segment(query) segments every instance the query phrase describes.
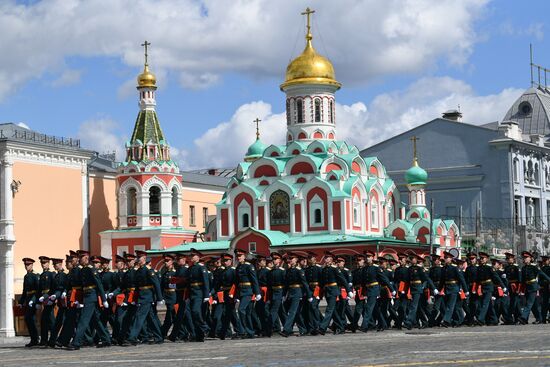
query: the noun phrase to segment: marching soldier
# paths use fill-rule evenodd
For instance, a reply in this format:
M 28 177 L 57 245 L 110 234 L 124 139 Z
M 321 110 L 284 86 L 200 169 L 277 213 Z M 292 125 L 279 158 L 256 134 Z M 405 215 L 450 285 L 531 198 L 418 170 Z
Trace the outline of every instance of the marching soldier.
M 115 273 L 111 271 L 110 267 L 110 263 L 111 259 L 99 257 L 101 269 L 101 272 L 98 273 L 101 280 L 105 292 L 105 296 L 111 307 L 102 309 L 100 319 L 106 329 L 109 323 L 114 331 L 115 328 L 115 316 L 113 312 L 113 309 L 116 305 L 115 299 L 114 299 L 116 291 L 118 287 L 117 279 L 118 279 Z
M 445 295 L 440 293 L 444 288 L 442 287 L 441 282 L 443 267 L 441 263 L 441 257 L 435 253 L 431 255 L 433 265 L 430 267 L 428 275 L 429 277 L 436 286 L 439 287 L 439 294 L 436 296 L 434 296 L 434 301 L 432 311 L 429 315 L 429 324 L 431 327 L 435 326 L 439 326 L 446 313 L 446 306 L 444 300 Z
M 254 338 L 254 330 L 251 317 L 252 307 L 252 296 L 255 296 L 256 301 L 260 300 L 261 296 L 257 278 L 254 268 L 250 263 L 246 261 L 246 251 L 241 249 L 235 249 L 235 253 L 237 258 L 238 264 L 236 268 L 237 276 L 239 304 L 238 311 L 239 316 L 245 335 L 242 336 L 245 338 Z
M 374 263 L 374 253 L 370 251 L 365 251 L 366 265 L 363 269 L 362 274 L 360 274 L 363 291 L 366 296 L 366 303 L 364 307 L 363 320 L 360 329 L 361 331 L 366 333 L 371 328 L 375 327 L 375 317 L 379 322 L 379 326 L 382 326 L 379 319 L 381 315 L 379 309 L 379 303 L 378 299 L 380 296 L 381 286 L 389 287 L 393 296 L 396 294 L 393 286 L 390 281 L 379 266 Z
M 190 337 L 193 338 L 195 334 L 193 324 L 191 317 L 191 312 L 189 302 L 189 267 L 187 263 L 187 255 L 183 253 L 178 253 L 176 256 L 176 273 L 175 277 L 176 287 L 176 298 L 177 304 L 176 319 L 169 337 L 168 338 L 171 342 L 184 341 L 188 341 Z
M 192 248 L 191 251 L 191 259 L 192 265 L 189 269 L 190 302 L 191 316 L 193 322 L 195 334 L 194 342 L 204 342 L 205 335 L 208 335 L 209 329 L 203 317 L 202 304 L 210 301 L 210 289 L 208 273 L 206 268 L 201 261 L 202 253 Z
M 353 321 L 353 316 L 351 312 L 351 308 L 349 306 L 349 300 L 346 289 L 341 289 L 341 295 L 337 303 L 337 309 L 339 313 L 345 329 L 349 329 L 350 328 L 347 323 L 349 320 L 350 326 Z M 348 288 L 351 289 L 353 286 L 351 271 L 345 267 L 345 259 L 342 255 L 338 255 L 336 261 L 338 267 L 344 276 L 348 284 Z
M 150 259 L 145 251 L 136 251 L 136 256 L 138 268 L 136 271 L 136 281 L 138 294 L 137 303 L 137 312 L 127 340 L 123 345 L 137 345 L 139 335 L 147 324 L 148 332 L 152 333 L 153 339 L 150 343 L 159 344 L 163 343 L 163 337 L 158 317 L 152 305 L 164 303 L 159 281 L 155 272 L 150 266 Z
M 80 264 L 82 268 L 80 272 L 80 278 L 82 283 L 83 301 L 83 305 L 73 341 L 68 348 L 70 350 L 79 350 L 82 344 L 84 336 L 89 327 L 96 330 L 100 339 L 99 347 L 106 347 L 110 346 L 110 337 L 106 329 L 100 321 L 100 314 L 98 300 L 105 309 L 109 307 L 101 281 L 97 275 L 97 271 L 94 267 L 90 265 L 90 261 L 89 252 L 79 249 L 78 253 L 80 260 Z
M 233 256 L 228 253 L 223 253 L 221 257 L 224 270 L 221 276 L 220 282 L 217 289 L 217 297 L 220 307 L 216 311 L 216 319 L 221 321 L 221 326 L 217 336 L 223 341 L 228 335 L 229 326 L 232 322 L 236 336 L 233 337 L 238 338 L 244 334 L 240 321 L 237 319 L 236 306 L 237 274 L 236 269 L 233 265 Z
M 307 313 L 307 319 L 306 328 L 309 333 L 319 328 L 319 324 L 321 319 L 321 315 L 319 310 L 320 290 L 320 278 L 322 267 L 317 262 L 317 255 L 312 252 L 308 252 L 307 259 L 308 265 L 305 269 L 305 275 L 309 288 L 312 293 L 313 299 L 311 303 L 307 302 L 304 306 Z
M 35 260 L 28 258 L 23 258 L 22 260 L 25 266 L 26 272 L 23 282 L 23 291 L 18 303 L 19 307 L 24 309 L 24 315 L 25 323 L 29 332 L 31 339 L 29 343 L 24 346 L 26 347 L 31 347 L 39 345 L 39 338 L 35 323 L 37 295 L 39 288 L 39 278 L 38 274 L 34 272 L 33 267 Z
M 478 293 L 477 274 L 478 269 L 477 256 L 473 253 L 469 253 L 466 258 L 469 260 L 468 265 L 465 271 L 465 279 L 468 286 L 468 290 L 470 294 L 467 300 L 466 324 L 473 326 L 475 323 L 475 319 L 478 313 L 479 307 L 480 297 Z
M 477 270 L 477 277 L 476 284 L 478 285 L 477 292 L 480 297 L 480 304 L 476 322 L 477 325 L 481 326 L 485 325 L 487 321 L 486 318 L 488 314 L 490 319 L 495 318 L 492 302 L 493 293 L 495 289 L 495 284 L 501 287 L 505 293 L 507 290 L 498 274 L 494 270 L 488 263 L 489 255 L 484 252 L 479 252 L 480 264 Z
M 445 302 L 444 300 L 445 309 L 442 321 L 440 326 L 447 327 L 452 326 L 453 316 L 456 312 L 461 312 L 457 307 L 457 301 L 460 296 L 462 290 L 467 297 L 468 293 L 468 287 L 464 278 L 457 265 L 453 263 L 454 255 L 446 251 L 443 253 L 445 264 L 441 269 L 438 284 L 439 289 L 445 290 L 444 291 Z M 458 327 L 459 323 L 453 325 Z
M 520 275 L 520 270 L 518 266 L 515 262 L 515 254 L 506 252 L 505 254 L 506 258 L 506 264 L 504 267 L 504 276 L 508 284 L 509 298 L 509 304 L 508 311 L 505 315 L 504 323 L 507 325 L 512 325 L 518 323 L 521 313 L 521 301 L 520 290 L 521 282 Z
M 285 283 L 285 294 L 289 303 L 289 307 L 286 321 L 280 334 L 281 336 L 286 337 L 293 335 L 293 328 L 295 323 L 300 324 L 298 321 L 301 317 L 302 300 L 305 296 L 310 304 L 313 300 L 312 294 L 306 280 L 304 273 L 298 264 L 299 255 L 288 252 L 287 257 L 289 267 L 286 272 Z M 300 332 L 300 335 L 304 335 L 305 330 Z
M 390 261 L 382 256 L 379 260 L 379 266 L 382 271 L 389 281 L 393 288 L 391 288 L 387 285 L 383 285 L 381 288 L 381 292 L 379 302 L 379 318 L 381 321 L 378 327 L 378 331 L 382 331 L 388 328 L 391 324 L 391 320 L 397 321 L 397 315 L 395 311 L 391 306 L 391 301 L 393 298 L 393 294 L 392 289 L 395 290 L 395 286 L 393 282 L 393 271 L 388 265 Z
M 116 254 L 115 261 L 115 265 L 116 269 L 114 272 L 114 281 L 116 285 L 115 291 L 113 292 L 113 296 L 115 305 L 115 309 L 113 317 L 112 332 L 112 339 L 118 343 L 121 339 L 120 334 L 125 312 L 126 310 L 126 306 L 124 306 L 125 298 L 126 297 L 123 291 L 123 283 L 124 277 L 126 270 L 126 263 L 124 257 Z
M 52 302 L 52 306 L 56 304 L 58 305 L 55 321 L 52 325 L 50 332 L 50 338 L 48 344 L 51 348 L 55 348 L 59 333 L 63 324 L 64 317 L 67 307 L 66 297 L 67 283 L 67 275 L 63 268 L 63 259 L 51 258 L 55 271 L 52 283 L 52 289 L 53 293 L 49 298 L 49 302 Z
M 127 339 L 134 321 L 137 310 L 137 294 L 136 290 L 137 286 L 136 279 L 136 255 L 129 253 L 123 253 L 127 266 L 127 268 L 122 277 L 121 285 L 121 289 L 125 296 L 124 301 L 121 306 L 122 319 L 119 336 L 118 343 L 122 345 L 126 339 Z
M 270 255 L 273 260 L 274 266 L 272 270 L 270 271 L 268 281 L 271 296 L 270 317 L 271 315 L 272 330 L 281 331 L 281 325 L 284 325 L 286 318 L 286 313 L 284 309 L 283 303 L 286 273 L 286 271 L 282 266 L 282 256 L 276 252 L 272 252 Z
M 162 328 L 162 334 L 164 338 L 166 338 L 170 329 L 174 323 L 176 318 L 176 313 L 175 306 L 177 301 L 176 292 L 177 285 L 175 281 L 176 272 L 174 265 L 174 255 L 170 254 L 164 254 L 164 270 L 161 276 L 161 287 L 163 294 L 163 298 L 165 301 L 166 309 L 166 313 Z
M 402 325 L 405 320 L 407 313 L 408 305 L 409 301 L 407 296 L 409 288 L 409 273 L 407 261 L 407 255 L 403 253 L 399 253 L 398 256 L 399 262 L 399 266 L 395 269 L 394 274 L 394 283 L 397 290 L 397 297 L 395 301 L 395 308 L 398 315 L 398 319 L 395 325 L 396 329 L 401 329 Z
M 49 334 L 52 328 L 55 324 L 54 307 L 53 303 L 50 299 L 50 296 L 53 295 L 53 284 L 54 272 L 50 271 L 50 258 L 46 256 L 40 256 L 39 258 L 43 271 L 40 275 L 39 280 L 38 303 L 42 305 L 42 312 L 40 322 L 40 346 L 48 346 L 49 340 Z
M 493 325 L 498 325 L 500 319 L 505 320 L 509 319 L 508 311 L 509 313 L 509 298 L 508 293 L 504 292 L 503 288 L 497 287 L 494 291 L 493 298 L 494 296 L 494 306 L 496 319 L 493 320 Z M 509 285 L 505 274 L 501 260 L 497 259 L 492 259 L 493 267 L 498 276 L 500 277 L 502 282 L 507 290 L 510 291 Z
M 541 322 L 545 324 L 548 322 L 548 315 L 550 304 L 550 282 L 543 277 L 539 277 L 540 287 L 541 285 L 540 293 L 542 306 L 541 304 Z M 550 256 L 542 256 L 541 258 L 542 262 L 541 271 L 545 274 L 550 277 Z
M 361 285 L 361 278 L 364 266 L 365 266 L 365 256 L 362 254 L 358 254 L 353 257 L 356 263 L 356 267 L 352 272 L 352 282 L 353 290 L 355 294 L 355 306 L 354 310 L 352 323 L 351 330 L 354 334 L 358 328 L 359 321 L 363 314 L 364 310 L 366 296 L 363 292 L 363 289 Z
M 344 276 L 338 268 L 333 262 L 335 256 L 330 252 L 326 251 L 324 260 L 325 264 L 322 270 L 320 280 L 320 285 L 327 303 L 325 314 L 319 325 L 319 329 L 310 333 L 313 335 L 319 334 L 324 335 L 332 319 L 334 323 L 335 329 L 335 334 L 339 334 L 344 333 L 344 325 L 336 309 L 336 301 L 341 292 L 340 289 L 344 288 L 350 297 L 354 296 Z
M 439 291 L 435 287 L 432 281 L 426 275 L 422 266 L 417 263 L 422 258 L 416 254 L 412 254 L 408 256 L 412 264 L 409 268 L 409 272 L 410 286 L 409 290 L 412 298 L 408 309 L 407 318 L 403 325 L 410 330 L 417 322 L 417 312 L 420 298 L 424 293 L 425 283 L 434 295 L 438 295 Z
M 68 271 L 67 278 L 67 308 L 61 331 L 56 343 L 56 347 L 68 347 L 70 342 L 73 337 L 78 321 L 81 310 L 83 306 L 82 282 L 80 276 L 81 267 L 79 265 L 79 261 L 78 254 L 71 250 L 67 256 L 66 266 Z
M 522 285 L 525 293 L 525 306 L 522 311 L 519 321 L 522 325 L 528 323 L 529 316 L 536 300 L 537 293 L 540 289 L 539 280 L 543 279 L 550 283 L 550 276 L 547 275 L 536 266 L 532 264 L 533 256 L 530 252 L 524 251 L 522 254 L 524 265 L 521 270 Z M 540 320 L 536 320 L 535 323 L 540 323 Z
M 268 307 L 267 302 L 269 301 L 268 296 L 268 277 L 270 270 L 266 266 L 266 257 L 262 255 L 257 255 L 257 276 L 261 294 L 262 298 L 258 301 L 256 301 L 255 306 L 256 314 L 260 321 L 261 330 L 261 334 L 266 337 L 271 337 L 272 332 L 272 328 L 270 320 L 270 316 Z

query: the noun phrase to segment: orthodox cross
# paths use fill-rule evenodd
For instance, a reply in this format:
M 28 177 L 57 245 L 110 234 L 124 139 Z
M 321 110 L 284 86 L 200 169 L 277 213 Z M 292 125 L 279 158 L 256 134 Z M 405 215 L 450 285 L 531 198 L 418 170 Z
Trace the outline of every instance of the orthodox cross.
M 305 11 L 306 12 L 302 12 L 301 15 L 306 15 L 307 19 L 307 33 L 309 36 L 310 32 L 310 27 L 311 29 L 310 22 L 311 14 L 315 13 L 315 10 L 311 10 L 308 6 Z
M 413 165 L 417 165 L 417 141 L 421 139 L 416 136 L 414 136 L 409 139 L 413 142 Z
M 145 65 L 148 65 L 148 46 L 152 45 L 146 39 L 143 44 L 140 45 L 143 46 L 145 51 Z
M 263 120 L 261 120 L 258 118 L 257 118 L 252 122 L 256 123 L 256 136 L 258 141 L 260 137 L 259 127 L 259 123 Z

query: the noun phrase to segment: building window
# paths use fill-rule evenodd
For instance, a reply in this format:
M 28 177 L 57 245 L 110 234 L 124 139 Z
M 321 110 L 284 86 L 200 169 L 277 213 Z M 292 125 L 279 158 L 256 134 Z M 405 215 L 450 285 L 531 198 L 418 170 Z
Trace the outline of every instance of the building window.
M 137 199 L 136 197 L 137 193 L 135 188 L 130 188 L 127 192 L 127 214 L 128 216 L 137 214 Z
M 288 98 L 286 101 L 286 113 L 287 121 L 287 125 L 290 125 L 291 120 L 290 107 L 290 101 Z
M 303 101 L 300 99 L 299 98 L 296 102 L 297 116 L 297 123 L 303 123 Z
M 320 122 L 321 120 L 321 103 L 320 99 L 315 99 L 315 103 L 314 101 L 315 107 L 315 122 Z
M 206 228 L 208 224 L 208 208 L 204 207 L 203 208 L 203 227 Z
M 354 196 L 353 201 L 353 222 L 354 226 L 360 226 L 360 202 L 358 197 L 356 196 Z
M 178 191 L 176 187 L 173 187 L 172 190 L 172 196 L 171 200 L 172 208 L 172 214 L 173 216 L 177 216 L 178 214 Z
M 242 228 L 246 228 L 249 227 L 249 215 L 248 213 L 244 213 L 242 216 L 242 220 L 241 225 Z
M 251 209 L 249 205 L 244 201 L 243 201 L 238 208 L 238 230 L 241 231 L 246 229 L 250 227 L 251 225 Z
M 376 200 L 377 199 L 373 197 L 370 202 L 371 218 L 371 224 L 372 228 L 378 228 L 378 204 Z
M 333 101 L 331 101 L 333 100 L 329 101 L 329 121 L 330 123 L 334 123 L 333 114 Z
M 191 205 L 189 208 L 189 225 L 192 226 L 196 226 L 196 219 L 195 210 L 195 206 Z
M 149 191 L 149 214 L 152 215 L 160 215 L 161 213 L 161 203 L 160 198 L 161 192 L 160 188 L 156 186 L 152 186 Z
M 251 253 L 255 253 L 256 251 L 256 242 L 249 242 L 248 244 L 250 254 Z
M 518 159 L 514 159 L 513 162 L 513 176 L 514 182 L 519 182 L 519 163 Z
M 311 200 L 309 204 L 309 223 L 311 227 L 320 227 L 324 226 L 324 215 L 323 211 L 324 207 L 324 203 L 322 199 L 316 194 Z

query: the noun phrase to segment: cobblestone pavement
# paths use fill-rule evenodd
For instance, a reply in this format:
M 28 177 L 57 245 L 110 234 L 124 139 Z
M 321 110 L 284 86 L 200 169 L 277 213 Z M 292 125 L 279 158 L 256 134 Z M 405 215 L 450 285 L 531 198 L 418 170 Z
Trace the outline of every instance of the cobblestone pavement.
M 167 342 L 161 345 L 146 345 L 134 347 L 84 348 L 79 351 L 71 351 L 35 348 L 26 350 L 20 342 L 0 346 L 0 366 L 90 366 L 98 364 L 124 366 L 214 366 L 398 366 L 550 366 L 550 325 L 528 325 L 447 329 L 430 329 L 406 331 L 393 331 L 324 336 L 283 338 L 278 336 L 270 338 L 232 341 L 208 340 L 204 343 L 175 343 Z

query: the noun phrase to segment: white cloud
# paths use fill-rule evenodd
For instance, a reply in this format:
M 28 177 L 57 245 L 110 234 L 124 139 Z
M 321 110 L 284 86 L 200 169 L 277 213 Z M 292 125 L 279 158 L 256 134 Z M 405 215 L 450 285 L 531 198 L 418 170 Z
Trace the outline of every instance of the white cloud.
M 99 152 L 100 154 L 107 153 L 116 152 L 116 159 L 119 161 L 123 159 L 125 153 L 124 148 L 126 140 L 125 136 L 119 130 L 119 124 L 113 120 L 108 118 L 101 118 L 99 119 L 89 120 L 80 125 L 77 135 L 79 139 L 81 139 L 83 147 Z
M 12 0 L 0 2 L 0 47 L 6 51 L 0 61 L 0 100 L 28 81 L 47 73 L 64 73 L 66 57 L 120 57 L 125 64 L 136 67 L 142 64 L 142 51 L 139 45 L 144 38 L 151 41 L 151 66 L 156 71 L 162 69 L 179 76 L 180 83 L 189 88 L 203 88 L 216 83 L 224 73 L 239 73 L 254 77 L 275 77 L 282 79 L 289 58 L 298 54 L 303 46 L 304 21 L 299 14 L 310 2 L 287 0 L 274 1 L 264 0 L 206 1 L 186 0 L 114 0 L 109 2 L 78 0 L 47 0 L 22 4 Z M 417 72 L 434 66 L 441 57 L 456 66 L 466 63 L 476 40 L 473 24 L 483 14 L 489 0 L 418 0 L 412 1 L 386 0 L 382 7 L 379 0 L 361 1 L 344 0 L 315 2 L 314 43 L 319 51 L 333 59 L 340 80 L 345 84 L 358 84 L 386 74 Z
M 22 128 L 30 130 L 30 128 L 26 123 L 20 122 L 16 124 L 18 125 L 16 126 L 22 127 Z
M 52 87 L 60 87 L 72 85 L 79 83 L 81 79 L 82 74 L 82 70 L 67 69 L 56 79 L 51 82 Z
M 337 138 L 356 145 L 362 149 L 440 116 L 445 110 L 457 108 L 459 103 L 466 123 L 481 124 L 501 120 L 508 109 L 524 90 L 511 88 L 503 89 L 500 93 L 482 96 L 476 95 L 471 86 L 462 81 L 446 77 L 440 78 L 423 78 L 404 89 L 376 96 L 368 106 L 363 102 L 357 102 L 350 105 L 336 104 Z M 177 151 L 182 169 L 214 168 L 225 168 L 232 167 L 242 160 L 249 145 L 254 142 L 255 134 L 253 120 L 257 117 L 263 120 L 261 124 L 261 140 L 266 144 L 282 144 L 286 135 L 286 118 L 283 112 L 274 112 L 270 104 L 260 101 L 241 105 L 229 120 L 221 123 L 205 132 L 202 136 L 195 140 L 192 149 Z
M 541 41 L 544 37 L 544 24 L 540 22 L 531 23 L 526 27 L 519 27 L 515 26 L 510 22 L 503 22 L 500 27 L 500 32 L 506 36 L 523 37 L 533 37 L 537 40 Z

